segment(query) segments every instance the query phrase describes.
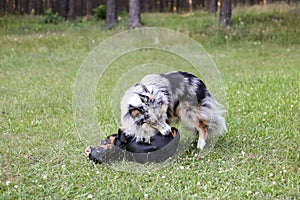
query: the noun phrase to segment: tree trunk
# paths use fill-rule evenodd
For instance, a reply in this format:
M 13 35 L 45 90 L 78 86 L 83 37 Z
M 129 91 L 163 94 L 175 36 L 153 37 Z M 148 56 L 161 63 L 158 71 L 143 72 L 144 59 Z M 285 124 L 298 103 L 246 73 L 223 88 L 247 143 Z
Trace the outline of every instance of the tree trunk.
M 75 0 L 69 0 L 69 6 L 68 4 L 69 10 L 68 16 L 70 21 L 70 22 L 74 23 L 76 19 L 75 12 Z
M 37 14 L 34 12 L 36 12 L 35 8 L 36 2 L 33 0 L 29 0 L 28 5 L 28 10 L 30 14 Z
M 85 15 L 85 11 L 86 11 L 85 7 L 82 5 L 84 5 L 82 0 L 75 0 L 75 4 L 74 8 L 75 12 L 75 16 L 81 16 Z
M 183 2 L 183 9 L 185 12 L 189 12 L 190 10 L 189 11 L 190 7 L 189 0 L 183 0 L 182 4 Z
M 129 3 L 129 10 L 128 27 L 131 28 L 136 28 L 141 27 L 141 23 L 140 8 L 140 0 L 130 0 Z
M 3 16 L 5 12 L 5 0 L 0 0 L 0 16 Z
M 67 0 L 60 0 L 59 2 L 55 2 L 57 3 L 57 7 L 59 15 L 65 18 L 66 20 L 68 15 L 67 11 L 68 5 L 68 4 Z
M 25 14 L 25 10 L 24 1 L 20 1 L 19 4 L 19 11 L 21 15 Z M 5 2 L 5 1 L 4 0 L 4 2 Z
M 117 17 L 117 0 L 107 0 L 106 5 L 106 28 L 110 29 L 114 27 L 116 23 Z
M 86 15 L 88 20 L 91 19 L 92 15 L 93 7 L 93 1 L 91 0 L 87 0 L 86 3 Z
M 159 11 L 162 12 L 163 12 L 164 8 L 164 4 L 163 1 L 165 0 L 161 0 L 159 1 L 160 3 L 159 2 L 160 7 Z
M 149 2 L 149 11 L 152 11 L 153 9 L 153 1 L 151 0 Z
M 209 4 L 209 10 L 208 8 L 209 14 L 214 15 L 216 15 L 218 8 L 217 2 L 219 1 L 216 0 L 211 0 Z
M 149 1 L 142 1 L 143 3 L 141 4 L 144 4 L 144 11 L 147 12 L 151 12 L 152 10 L 153 5 L 153 1 L 151 0 L 147 0 Z M 143 9 L 142 10 L 143 12 Z
M 52 10 L 52 0 L 47 0 L 46 3 L 47 1 L 46 5 L 46 9 L 50 9 L 51 8 Z
M 174 11 L 174 0 L 170 0 L 170 10 L 169 8 L 170 12 L 172 12 Z
M 159 8 L 160 12 L 165 12 L 167 10 L 168 6 L 168 1 L 166 0 L 161 0 L 159 1 L 160 9 Z
M 192 2 L 193 10 L 198 10 L 201 6 L 202 8 L 202 4 L 201 0 L 193 0 Z
M 221 0 L 220 15 L 219 21 L 221 25 L 224 25 L 228 27 L 231 25 L 232 8 L 231 4 L 231 0 Z
M 37 7 L 36 13 L 39 15 L 43 14 L 43 0 L 38 0 L 37 3 L 36 7 Z
M 182 0 L 176 0 L 176 12 L 179 13 L 182 11 Z
M 208 7 L 208 3 L 206 3 L 210 0 L 200 0 L 201 3 L 200 4 L 202 8 L 207 8 Z M 217 0 L 217 1 L 218 1 L 219 0 Z

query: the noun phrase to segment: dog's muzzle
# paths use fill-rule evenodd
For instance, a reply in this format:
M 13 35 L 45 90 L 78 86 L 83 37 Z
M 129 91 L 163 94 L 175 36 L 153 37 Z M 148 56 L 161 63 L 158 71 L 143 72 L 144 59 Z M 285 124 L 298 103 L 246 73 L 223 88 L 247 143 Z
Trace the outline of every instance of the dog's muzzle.
M 153 124 L 150 124 L 153 128 L 157 130 L 163 135 L 169 135 L 172 131 L 171 132 L 171 127 L 167 124 L 162 124 L 159 122 L 157 122 Z

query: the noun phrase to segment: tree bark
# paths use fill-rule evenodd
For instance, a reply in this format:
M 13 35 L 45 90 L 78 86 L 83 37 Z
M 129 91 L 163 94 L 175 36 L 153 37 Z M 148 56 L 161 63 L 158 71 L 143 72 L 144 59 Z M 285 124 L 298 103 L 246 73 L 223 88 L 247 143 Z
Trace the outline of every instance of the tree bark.
M 163 12 L 164 6 L 164 5 L 168 3 L 166 1 L 168 0 L 162 0 L 158 1 L 155 1 L 153 2 L 157 4 L 157 11 L 162 12 Z
M 174 12 L 174 0 L 170 0 L 170 9 L 169 7 L 170 12 Z
M 201 8 L 202 6 L 202 0 L 193 0 L 192 2 L 193 10 L 197 10 Z
M 67 0 L 61 0 L 57 3 L 60 3 L 56 6 L 58 6 L 59 15 L 65 18 L 66 20 L 68 15 L 67 11 L 68 5 L 68 4 Z
M 183 0 L 182 4 L 183 2 L 183 9 L 185 12 L 189 12 L 190 11 L 190 7 L 189 0 Z
M 176 0 L 176 12 L 179 13 L 182 11 L 182 0 Z
M 231 0 L 221 0 L 220 15 L 219 21 L 221 25 L 224 25 L 228 27 L 231 25 L 232 8 L 231 4 Z
M 30 14 L 36 14 L 35 5 L 36 7 L 36 2 L 33 0 L 29 0 L 28 3 L 28 10 Z
M 209 14 L 214 15 L 216 15 L 218 8 L 217 2 L 219 1 L 216 0 L 211 0 L 209 4 L 209 9 L 208 10 Z
M 88 20 L 91 19 L 92 15 L 93 7 L 93 1 L 91 0 L 87 0 L 86 3 L 86 15 Z
M 110 29 L 114 27 L 116 23 L 117 17 L 117 0 L 107 0 L 106 5 L 106 28 Z
M 47 0 L 46 3 L 47 1 L 46 5 L 46 9 L 50 9 L 51 8 L 52 10 L 52 0 Z
M 202 8 L 207 8 L 208 7 L 208 3 L 206 3 L 210 0 L 200 0 L 200 4 Z M 217 0 L 217 1 L 218 1 L 219 0 Z
M 160 0 L 159 2 L 161 3 L 159 3 L 160 7 L 159 11 L 162 12 L 164 11 L 164 0 Z
M 37 7 L 36 13 L 39 15 L 43 14 L 43 1 L 42 0 L 38 0 L 37 3 L 36 7 Z
M 20 1 L 19 4 L 19 12 L 21 15 L 25 14 L 25 8 L 24 1 Z M 4 0 L 4 2 L 5 2 L 5 1 Z
M 69 5 L 68 3 L 69 11 L 68 15 L 70 22 L 74 23 L 76 19 L 75 12 L 75 0 L 69 0 Z
M 140 8 L 140 0 L 130 0 L 129 3 L 129 10 L 128 27 L 131 28 L 137 28 L 141 27 L 141 23 Z
M 153 7 L 153 0 L 149 0 L 147 1 L 142 1 L 142 3 L 144 6 L 144 11 L 147 12 L 151 12 Z M 143 9 L 142 10 L 143 12 Z
M 5 0 L 0 0 L 0 16 L 3 16 L 5 12 Z

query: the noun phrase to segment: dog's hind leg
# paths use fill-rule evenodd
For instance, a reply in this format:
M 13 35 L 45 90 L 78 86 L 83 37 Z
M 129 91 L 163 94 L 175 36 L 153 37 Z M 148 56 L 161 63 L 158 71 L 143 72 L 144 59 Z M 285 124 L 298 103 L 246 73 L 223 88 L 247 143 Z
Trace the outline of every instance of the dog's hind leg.
M 180 120 L 185 126 L 194 130 L 196 129 L 199 135 L 197 146 L 198 149 L 204 149 L 205 145 L 206 145 L 207 131 L 209 124 L 208 120 L 204 120 L 206 116 L 202 114 L 198 107 L 196 107 L 187 102 L 184 102 L 179 105 L 177 109 L 177 116 L 180 116 Z
M 201 120 L 199 122 L 199 127 L 197 129 L 199 136 L 197 144 L 197 148 L 203 150 L 206 144 L 207 134 L 207 132 L 208 122 Z

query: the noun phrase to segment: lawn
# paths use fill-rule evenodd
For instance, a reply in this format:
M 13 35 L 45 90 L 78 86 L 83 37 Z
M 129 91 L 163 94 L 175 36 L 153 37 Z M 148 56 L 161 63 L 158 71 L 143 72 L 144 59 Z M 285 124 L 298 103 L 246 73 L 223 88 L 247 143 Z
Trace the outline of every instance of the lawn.
M 21 17 L 7 16 L 0 18 L 0 160 L 0 199 L 245 199 L 300 199 L 300 189 L 300 91 L 299 87 L 300 73 L 300 8 L 283 5 L 267 7 L 237 8 L 233 14 L 233 25 L 231 29 L 224 29 L 217 26 L 217 19 L 202 12 L 181 15 L 148 13 L 141 15 L 145 26 L 170 28 L 182 32 L 202 44 L 218 67 L 226 89 L 226 116 L 228 132 L 220 138 L 208 155 L 203 158 L 198 150 L 190 148 L 174 162 L 159 170 L 139 173 L 131 173 L 115 170 L 108 165 L 96 165 L 86 159 L 84 151 L 87 144 L 80 139 L 73 117 L 72 95 L 77 73 L 84 60 L 99 43 L 119 32 L 126 30 L 126 17 L 122 16 L 115 30 L 105 30 L 102 22 L 83 22 L 75 24 L 64 22 L 56 25 L 40 23 L 41 18 L 32 16 Z M 139 51 L 120 58 L 113 63 L 98 84 L 95 96 L 98 123 L 105 133 L 115 133 L 118 127 L 111 109 L 111 102 L 115 100 L 110 93 L 118 85 L 114 78 L 117 74 L 145 63 L 162 63 L 175 69 L 192 70 L 188 63 L 164 52 Z M 95 138 L 97 143 L 102 138 Z

